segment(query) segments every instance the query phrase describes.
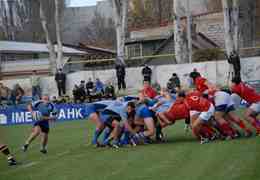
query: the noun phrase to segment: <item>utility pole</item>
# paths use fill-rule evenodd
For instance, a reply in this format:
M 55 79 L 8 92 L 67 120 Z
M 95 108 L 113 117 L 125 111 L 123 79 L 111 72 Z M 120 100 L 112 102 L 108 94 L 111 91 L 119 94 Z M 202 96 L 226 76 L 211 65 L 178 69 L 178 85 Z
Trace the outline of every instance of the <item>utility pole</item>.
M 187 33 L 188 47 L 189 59 L 189 63 L 192 63 L 192 53 L 193 55 L 192 50 L 192 37 L 191 33 L 192 34 L 191 30 L 192 26 L 192 20 L 191 11 L 190 4 L 190 0 L 186 0 L 186 8 L 187 24 Z

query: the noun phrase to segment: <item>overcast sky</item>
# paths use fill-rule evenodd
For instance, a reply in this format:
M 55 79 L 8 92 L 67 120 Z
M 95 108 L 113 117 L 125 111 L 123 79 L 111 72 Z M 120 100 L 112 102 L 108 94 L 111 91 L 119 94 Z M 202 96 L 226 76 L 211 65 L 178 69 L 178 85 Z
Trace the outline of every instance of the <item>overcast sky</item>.
M 71 3 L 70 6 L 91 6 L 96 5 L 96 3 L 97 1 L 101 1 L 102 0 L 70 0 Z

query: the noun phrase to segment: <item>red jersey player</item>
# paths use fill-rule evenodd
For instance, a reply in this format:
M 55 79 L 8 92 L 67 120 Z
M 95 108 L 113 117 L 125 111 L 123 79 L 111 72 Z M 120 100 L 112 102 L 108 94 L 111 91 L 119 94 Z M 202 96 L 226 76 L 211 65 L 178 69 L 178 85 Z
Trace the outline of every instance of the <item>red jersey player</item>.
M 252 133 L 250 129 L 246 127 L 246 126 L 242 120 L 235 114 L 235 110 L 234 103 L 229 93 L 226 92 L 221 90 L 211 83 L 209 82 L 204 78 L 199 75 L 201 74 L 191 74 L 190 77 L 192 78 L 195 85 L 197 91 L 201 93 L 201 95 L 208 95 L 209 99 L 213 102 L 214 102 L 215 107 L 215 111 L 214 116 L 216 120 L 219 124 L 226 124 L 225 126 L 230 122 L 236 123 L 240 128 L 244 130 L 245 134 L 247 137 L 252 135 Z M 229 139 L 230 137 L 229 136 L 234 137 L 238 134 L 238 131 L 237 131 L 229 126 L 229 128 L 234 133 L 228 135 L 228 137 Z
M 253 88 L 246 84 L 242 82 L 240 78 L 236 77 L 232 79 L 231 91 L 239 96 L 243 99 L 247 101 L 250 105 L 247 109 L 245 114 L 246 118 L 252 125 L 256 130 L 257 131 L 257 135 L 260 135 L 260 124 L 258 119 L 257 121 L 257 116 L 259 115 L 260 111 L 260 94 L 257 93 Z

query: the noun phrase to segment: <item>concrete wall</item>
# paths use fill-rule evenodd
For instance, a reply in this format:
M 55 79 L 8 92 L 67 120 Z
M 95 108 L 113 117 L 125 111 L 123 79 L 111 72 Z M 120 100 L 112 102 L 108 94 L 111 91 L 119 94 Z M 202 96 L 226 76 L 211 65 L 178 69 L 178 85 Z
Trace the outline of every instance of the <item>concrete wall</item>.
M 151 66 L 153 70 L 153 82 L 158 82 L 162 86 L 166 86 L 167 82 L 173 72 L 178 74 L 181 80 L 183 86 L 187 86 L 188 78 L 188 74 L 194 69 L 192 68 L 197 68 L 200 73 L 210 81 L 217 84 L 222 85 L 226 85 L 226 79 L 228 75 L 228 65 L 226 61 L 220 61 L 216 62 L 208 62 L 188 64 L 172 65 L 165 65 Z M 81 80 L 87 80 L 90 76 L 92 79 L 99 78 L 104 82 L 112 81 L 116 85 L 116 75 L 115 70 L 111 69 L 112 70 L 92 71 L 82 71 L 70 74 L 67 77 L 67 89 L 70 94 L 73 88 L 74 84 L 79 84 Z M 255 80 L 260 80 L 260 57 L 254 57 L 252 58 L 246 58 L 241 60 L 242 70 L 242 77 L 244 81 Z M 127 68 L 127 74 L 126 78 L 127 86 L 129 92 L 133 92 L 133 90 L 139 90 L 142 86 L 142 79 L 141 72 L 142 66 L 137 68 Z M 53 95 L 57 95 L 57 91 L 55 82 L 53 77 L 43 77 L 41 82 L 43 91 L 43 93 L 48 93 L 53 96 Z M 30 91 L 30 83 L 29 79 L 18 79 L 12 80 L 1 81 L 9 87 L 13 87 L 14 83 L 19 83 L 26 90 L 29 95 Z

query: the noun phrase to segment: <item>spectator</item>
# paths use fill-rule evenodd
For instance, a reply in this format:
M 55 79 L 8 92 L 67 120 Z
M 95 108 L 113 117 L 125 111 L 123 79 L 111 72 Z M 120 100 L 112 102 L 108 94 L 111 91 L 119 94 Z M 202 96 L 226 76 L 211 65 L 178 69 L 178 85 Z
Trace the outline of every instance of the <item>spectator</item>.
M 167 84 L 167 88 L 171 93 L 175 93 L 179 91 L 181 87 L 180 79 L 179 78 L 177 74 L 175 73 L 173 73 L 171 78 L 170 78 L 168 83 Z
M 126 89 L 125 76 L 125 66 L 123 65 L 118 65 L 120 64 L 116 65 L 116 74 L 118 82 L 118 90 L 120 91 L 121 89 L 125 90 Z
M 22 98 L 24 95 L 25 94 L 23 89 L 21 88 L 19 84 L 15 84 L 15 85 L 12 91 L 11 92 L 11 100 L 13 105 L 16 105 L 21 103 L 22 102 Z
M 149 82 L 148 81 L 144 81 L 144 85 L 142 90 L 142 94 L 143 93 L 145 97 L 148 97 L 152 99 L 156 97 L 157 96 L 157 92 L 151 87 Z
M 62 96 L 66 94 L 66 74 L 61 70 L 63 69 L 59 69 L 57 73 L 55 75 L 55 80 L 57 85 L 58 91 L 59 96 Z
M 195 67 L 192 72 L 190 74 L 191 77 L 197 76 L 195 75 L 198 74 L 200 75 L 200 74 Z
M 151 83 L 152 69 L 146 64 L 144 68 L 142 69 L 142 73 L 144 81 L 148 81 L 151 85 Z
M 95 84 L 95 91 L 98 95 L 99 94 L 103 95 L 104 93 L 104 86 L 103 82 L 101 82 L 99 78 L 97 78 Z
M 195 67 L 191 73 L 190 73 L 189 77 L 194 77 L 201 76 L 199 72 L 198 72 L 196 68 Z M 190 87 L 190 88 L 194 88 L 194 83 L 191 81 L 193 81 L 192 78 L 190 78 L 188 79 L 188 83 Z
M 241 66 L 239 54 L 235 51 L 232 51 L 230 55 L 227 59 L 229 64 L 233 65 L 234 71 L 234 77 L 236 77 L 240 79 L 241 79 L 241 75 L 240 70 L 241 72 Z
M 32 98 L 33 100 L 37 100 L 41 98 L 41 93 L 40 82 L 40 78 L 37 74 L 37 72 L 38 71 L 34 70 L 30 79 L 32 88 Z
M 1 105 L 2 101 L 8 101 L 10 97 L 11 91 L 8 87 L 4 86 L 4 84 L 2 83 L 0 83 L 0 103 Z
M 110 99 L 115 99 L 116 98 L 115 93 L 115 89 L 111 82 L 109 82 L 107 86 L 105 88 L 105 97 L 109 99 L 112 98 Z
M 92 93 L 94 89 L 94 84 L 91 78 L 89 78 L 88 82 L 86 84 L 87 95 L 90 96 L 91 95 L 91 91 Z
M 84 89 L 85 92 L 85 82 L 86 81 L 82 80 L 80 82 L 79 88 Z
M 76 85 L 74 86 L 73 91 L 74 103 L 84 103 L 86 99 L 86 93 L 84 87 L 85 82 L 83 81 L 81 81 L 81 85 L 80 86 Z M 83 83 L 83 87 L 82 85 Z

